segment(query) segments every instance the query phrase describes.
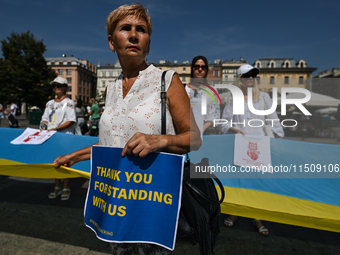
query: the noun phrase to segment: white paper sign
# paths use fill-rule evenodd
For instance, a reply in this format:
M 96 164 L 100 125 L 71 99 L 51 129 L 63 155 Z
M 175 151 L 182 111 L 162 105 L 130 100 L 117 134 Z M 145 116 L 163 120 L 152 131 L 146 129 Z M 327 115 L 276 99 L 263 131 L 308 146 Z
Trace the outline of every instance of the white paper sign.
M 41 131 L 38 129 L 27 128 L 21 135 L 10 142 L 12 144 L 18 145 L 19 144 L 31 144 L 38 145 L 43 143 L 56 133 L 56 131 L 52 131 L 46 132 L 48 131 L 44 130 Z
M 234 153 L 234 165 L 240 166 L 244 166 L 257 167 L 261 170 L 261 166 L 266 166 L 268 170 L 272 164 L 271 160 L 270 141 L 270 137 L 266 136 L 244 136 L 240 134 L 235 134 Z M 266 171 L 269 172 L 273 171 Z

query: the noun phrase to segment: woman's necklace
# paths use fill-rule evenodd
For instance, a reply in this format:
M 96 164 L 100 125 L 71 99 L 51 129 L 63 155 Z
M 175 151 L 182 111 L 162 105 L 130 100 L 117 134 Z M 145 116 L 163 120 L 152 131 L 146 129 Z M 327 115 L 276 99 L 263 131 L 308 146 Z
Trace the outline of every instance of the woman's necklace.
M 131 85 L 127 86 L 124 85 L 124 82 L 122 82 L 122 85 L 124 89 L 124 93 L 126 94 L 128 90 L 128 89 L 132 87 L 133 83 Z M 125 83 L 127 83 L 126 81 Z
M 127 91 L 131 86 L 132 85 L 128 86 L 124 86 L 123 84 L 124 89 L 124 93 L 127 93 Z

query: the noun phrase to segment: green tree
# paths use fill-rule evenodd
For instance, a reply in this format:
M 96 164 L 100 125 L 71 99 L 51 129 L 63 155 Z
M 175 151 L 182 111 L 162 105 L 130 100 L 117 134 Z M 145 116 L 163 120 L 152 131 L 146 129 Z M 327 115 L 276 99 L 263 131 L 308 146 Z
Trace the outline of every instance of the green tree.
M 19 103 L 26 102 L 26 112 L 28 118 L 28 113 L 27 109 L 28 105 L 36 105 L 41 108 L 45 107 L 45 103 L 53 96 L 53 91 L 49 83 L 52 80 L 57 76 L 51 68 L 47 66 L 46 61 L 43 55 L 46 50 L 46 48 L 42 40 L 37 40 L 29 30 L 20 34 L 12 32 L 10 37 L 1 41 L 2 47 L 1 45 L 3 59 L 0 59 L 0 80 L 1 84 L 0 93 L 0 101 L 7 103 L 13 101 Z

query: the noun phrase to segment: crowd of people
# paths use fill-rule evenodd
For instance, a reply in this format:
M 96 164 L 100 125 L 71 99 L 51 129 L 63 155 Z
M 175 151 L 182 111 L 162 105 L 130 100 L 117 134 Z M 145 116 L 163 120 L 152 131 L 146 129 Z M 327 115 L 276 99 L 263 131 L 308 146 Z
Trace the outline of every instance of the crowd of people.
M 91 120 L 89 135 L 99 135 L 99 142 L 95 144 L 116 147 L 123 147 L 122 156 L 131 155 L 143 157 L 152 152 L 166 152 L 178 154 L 185 154 L 192 150 L 197 150 L 201 147 L 202 135 L 209 134 L 214 119 L 221 118 L 241 123 L 246 118 L 260 118 L 264 120 L 265 116 L 253 116 L 245 104 L 245 115 L 233 115 L 232 99 L 228 100 L 223 110 L 209 98 L 207 104 L 207 114 L 202 117 L 193 113 L 189 101 L 199 103 L 204 86 L 209 83 L 207 77 L 209 69 L 207 60 L 203 55 L 193 58 L 191 66 L 191 73 L 192 83 L 183 85 L 177 73 L 171 70 L 166 73 L 165 79 L 166 101 L 166 134 L 161 134 L 161 121 L 160 114 L 152 114 L 156 112 L 161 112 L 160 95 L 162 70 L 147 64 L 145 60 L 150 50 L 150 37 L 152 33 L 152 25 L 150 17 L 146 9 L 141 5 L 137 3 L 130 5 L 124 5 L 111 12 L 106 21 L 107 38 L 110 50 L 117 55 L 122 68 L 122 73 L 116 80 L 108 84 L 105 91 L 105 110 L 101 111 L 94 99 L 90 100 L 91 106 L 87 113 L 80 98 L 76 103 L 67 96 L 67 79 L 60 77 L 55 78 L 51 83 L 55 93 L 55 98 L 47 102 L 41 121 L 41 129 L 52 130 L 63 133 L 81 135 L 87 125 L 86 116 Z M 237 71 L 237 86 L 243 91 L 245 102 L 251 97 L 257 110 L 262 110 L 271 105 L 271 100 L 268 94 L 260 91 L 256 83 L 256 77 L 260 70 L 249 65 L 243 65 Z M 130 254 L 134 251 L 138 251 L 142 254 L 170 254 L 171 252 L 163 247 L 152 244 L 126 243 L 110 243 L 114 254 Z M 70 167 L 77 162 L 90 159 L 92 146 L 85 148 L 66 155 L 62 155 L 55 159 L 54 164 L 56 168 L 63 166 Z M 69 200 L 71 192 L 68 179 L 56 179 L 54 190 L 47 196 L 52 200 L 60 195 L 62 200 Z M 260 135 L 267 135 L 263 129 L 240 126 L 232 127 L 228 124 L 223 124 L 220 132 L 224 134 L 233 133 Z M 269 235 L 268 229 L 264 227 L 259 219 L 255 219 L 254 223 L 261 235 Z M 284 134 L 281 126 L 274 126 L 272 130 L 276 137 L 281 138 Z M 230 215 L 224 222 L 225 226 L 232 227 L 236 220 L 236 216 Z M 253 88 L 253 94 L 248 96 L 247 92 L 249 87 Z M 0 104 L 0 118 L 3 113 L 3 108 Z M 15 106 L 11 107 L 10 112 L 16 112 Z M 277 114 L 273 113 L 271 117 L 277 120 Z

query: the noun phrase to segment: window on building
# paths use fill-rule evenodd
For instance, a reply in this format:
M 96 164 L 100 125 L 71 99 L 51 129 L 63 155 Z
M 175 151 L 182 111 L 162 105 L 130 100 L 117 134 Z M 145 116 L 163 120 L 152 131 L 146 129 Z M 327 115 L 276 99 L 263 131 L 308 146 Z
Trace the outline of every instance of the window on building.
M 272 84 L 275 84 L 275 77 L 274 76 L 270 76 L 270 82 L 268 83 Z
M 289 63 L 287 61 L 285 64 L 285 68 L 289 68 Z
M 284 84 L 289 84 L 289 76 L 285 76 L 284 79 Z
M 183 67 L 183 71 L 186 71 L 186 67 Z
M 72 86 L 68 86 L 68 92 L 72 92 Z
M 214 70 L 213 75 L 215 77 L 219 77 L 219 70 Z
M 67 78 L 67 80 L 68 84 L 72 84 L 72 78 Z
M 62 69 L 58 69 L 58 71 L 59 75 L 63 75 L 64 74 L 64 70 Z
M 72 75 L 72 69 L 67 69 L 67 75 Z
M 271 63 L 270 66 L 270 68 L 274 68 L 274 63 Z
M 303 76 L 299 76 L 299 84 L 304 84 L 304 77 Z
M 224 81 L 228 82 L 229 77 L 227 76 L 225 76 L 224 79 Z
M 106 83 L 106 81 L 102 81 L 102 87 L 105 87 Z
M 186 81 L 186 77 L 182 77 L 182 81 L 185 82 Z
M 85 88 L 83 88 L 83 94 L 85 94 Z

